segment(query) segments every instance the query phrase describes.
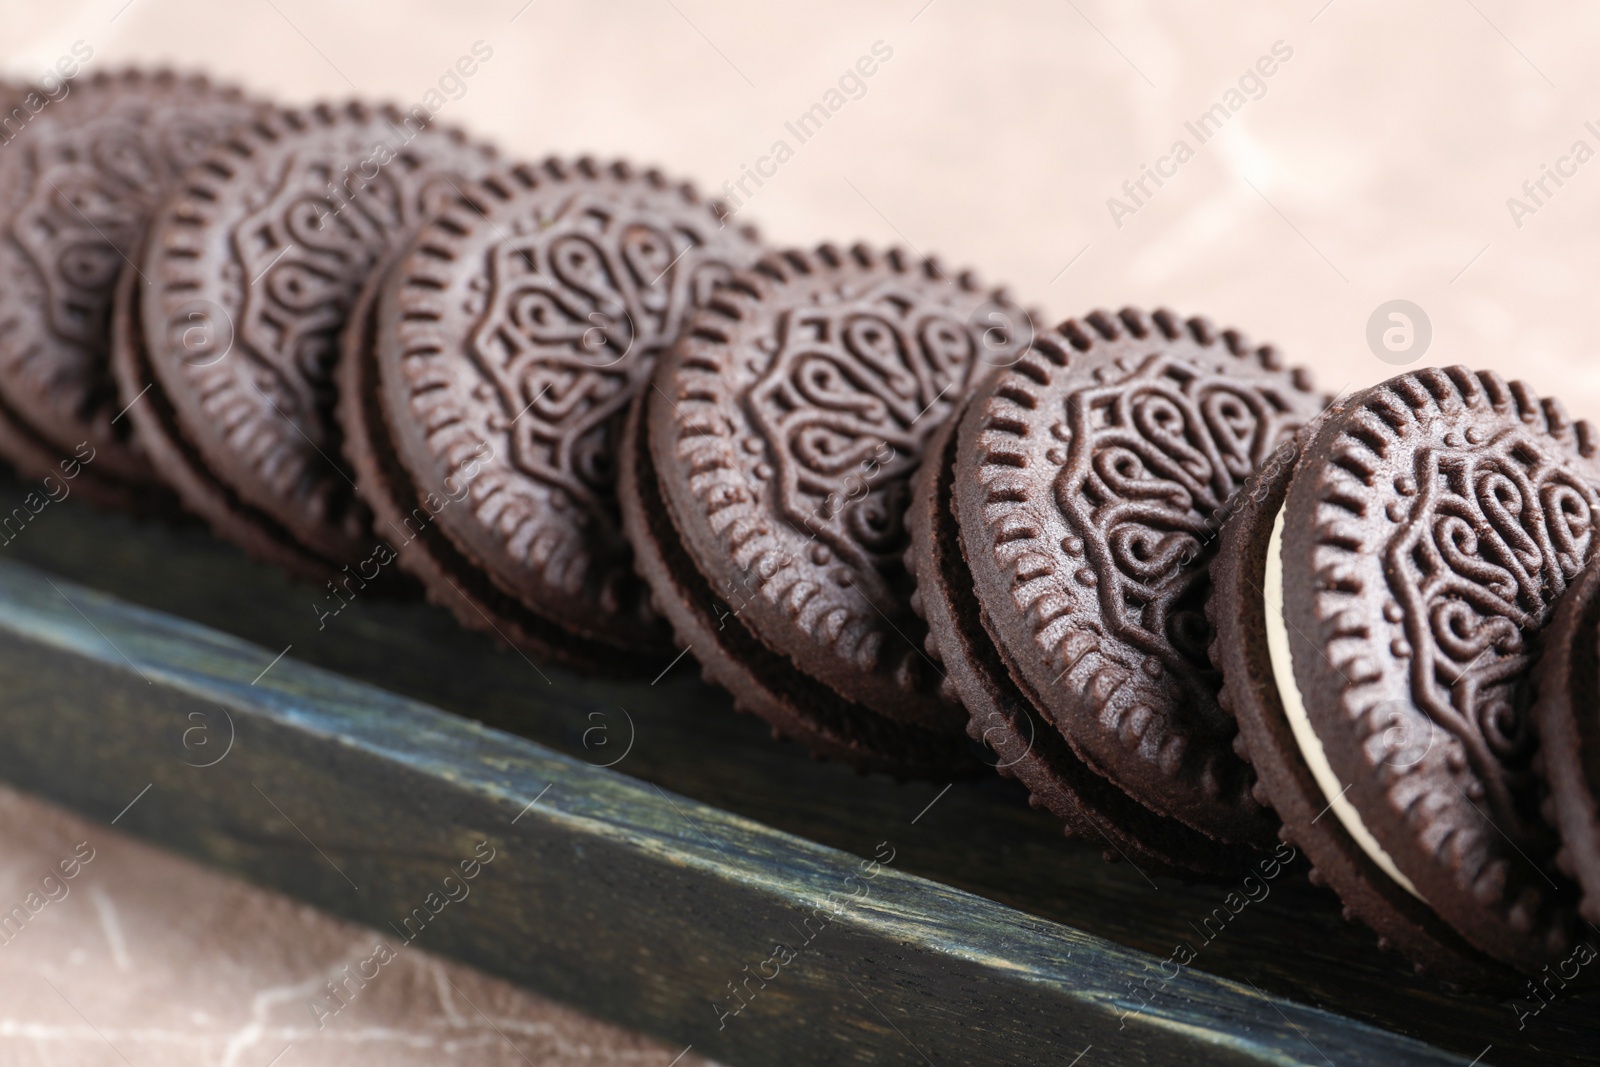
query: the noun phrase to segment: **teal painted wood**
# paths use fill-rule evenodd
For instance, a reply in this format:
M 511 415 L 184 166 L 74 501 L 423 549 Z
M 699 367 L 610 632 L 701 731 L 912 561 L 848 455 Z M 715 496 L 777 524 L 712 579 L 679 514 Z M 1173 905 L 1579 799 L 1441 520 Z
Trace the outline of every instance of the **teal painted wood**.
M 666 1037 L 730 1064 L 1065 1063 L 1090 1048 L 1082 1063 L 1461 1064 L 1466 1058 L 1194 969 L 1182 969 L 1147 1002 L 1128 993 L 1129 977 L 1160 973 L 1161 959 L 901 871 L 897 862 L 915 824 L 874 828 L 881 867 L 499 731 L 203 627 L 110 598 L 17 564 L 0 564 L 0 690 L 5 693 L 0 775 L 88 814 L 369 924 L 396 954 L 410 942 L 469 961 L 594 1013 Z

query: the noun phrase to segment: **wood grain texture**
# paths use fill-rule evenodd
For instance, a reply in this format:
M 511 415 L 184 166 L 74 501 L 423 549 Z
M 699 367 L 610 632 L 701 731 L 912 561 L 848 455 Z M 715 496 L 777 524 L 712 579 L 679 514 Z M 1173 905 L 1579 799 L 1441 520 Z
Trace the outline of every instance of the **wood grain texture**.
M 534 665 L 459 630 L 440 610 L 362 595 L 318 630 L 318 591 L 247 563 L 197 530 L 137 523 L 80 509 L 72 502 L 50 506 L 0 553 L 258 643 L 126 607 L 15 567 L 0 571 L 0 673 L 8 737 L 0 774 L 105 820 L 150 782 L 154 787 L 118 824 L 380 928 L 399 920 L 482 838 L 501 851 L 470 900 L 423 933 L 433 947 L 726 1062 L 1014 1062 L 1067 1062 L 1088 1044 L 1114 1062 L 1166 1062 L 1180 1052 L 1200 1062 L 1468 1062 L 1492 1045 L 1482 1063 L 1597 1062 L 1591 997 L 1562 996 L 1519 1029 L 1515 1006 L 1459 995 L 1412 973 L 1340 920 L 1331 897 L 1287 873 L 1220 930 L 1207 920 L 1238 885 L 1186 885 L 1101 861 L 1094 847 L 1065 841 L 1005 783 L 903 784 L 808 760 L 698 682 L 687 659 L 655 686 L 584 679 Z M 779 941 L 883 841 L 895 850 L 895 864 L 719 1033 L 713 1001 L 765 961 Z M 239 730 L 234 752 L 209 770 L 182 742 L 190 711 L 218 720 L 217 707 L 228 708 Z M 1182 941 L 1198 949 L 1194 963 L 1163 986 L 1161 965 Z M 537 745 L 389 694 L 410 696 L 535 740 Z M 551 792 L 514 825 L 509 821 L 548 784 Z M 294 648 L 253 687 L 249 683 L 289 643 Z

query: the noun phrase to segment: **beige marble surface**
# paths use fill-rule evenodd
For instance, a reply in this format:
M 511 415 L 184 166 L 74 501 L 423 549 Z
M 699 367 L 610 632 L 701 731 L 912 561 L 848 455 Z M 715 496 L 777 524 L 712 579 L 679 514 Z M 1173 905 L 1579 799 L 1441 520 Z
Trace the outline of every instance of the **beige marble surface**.
M 446 78 L 441 115 L 524 155 L 589 151 L 653 162 L 714 190 L 759 165 L 770 177 L 745 183 L 741 213 L 782 243 L 861 239 L 908 244 L 1007 282 L 1051 321 L 1098 306 L 1163 304 L 1237 325 L 1313 366 L 1329 391 L 1379 381 L 1393 371 L 1367 347 L 1366 322 L 1379 303 L 1405 297 L 1429 315 L 1434 341 L 1421 361 L 1492 367 L 1562 396 L 1576 415 L 1600 416 L 1592 293 L 1600 290 L 1600 158 L 1576 164 L 1575 141 L 1600 153 L 1600 6 L 1499 0 L 1242 0 L 1224 5 L 1130 0 L 831 0 L 783 5 L 709 0 L 479 0 L 472 2 L 289 0 L 9 0 L 0 4 L 0 70 L 20 77 L 43 70 L 80 40 L 94 50 L 91 69 L 152 60 L 203 69 L 293 102 L 358 94 L 416 104 Z M 134 1063 L 266 1063 L 292 1041 L 280 1064 L 522 1062 L 501 1034 L 539 1063 L 668 1063 L 672 1055 L 466 971 L 418 956 L 339 1025 L 310 1038 L 298 991 L 365 945 L 361 931 L 0 792 L 0 891 L 15 896 L 82 838 L 94 840 L 98 857 L 70 893 L 0 951 L 0 1064 L 120 1064 L 106 1037 Z M 470 78 L 452 84 L 446 71 L 480 41 L 493 53 Z M 838 107 L 804 143 L 787 126 L 818 103 Z M 1204 143 L 1186 126 L 1219 103 L 1228 117 Z M 1134 198 L 1122 189 L 1149 165 L 1171 175 Z M 871 78 L 839 80 L 877 45 Z M 1239 81 L 1277 46 L 1271 77 Z M 1529 196 L 1547 166 L 1566 175 Z M 1162 161 L 1182 139 L 1193 158 Z

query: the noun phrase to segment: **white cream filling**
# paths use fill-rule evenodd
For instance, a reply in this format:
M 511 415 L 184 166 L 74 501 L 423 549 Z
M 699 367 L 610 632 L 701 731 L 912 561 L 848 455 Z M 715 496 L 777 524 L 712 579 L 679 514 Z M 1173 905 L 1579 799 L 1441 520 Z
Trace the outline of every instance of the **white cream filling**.
M 1323 746 L 1309 720 L 1293 669 L 1288 629 L 1283 616 L 1283 581 L 1282 540 L 1285 525 L 1284 510 L 1281 506 L 1276 516 L 1268 547 L 1263 583 L 1265 623 L 1270 662 L 1282 706 L 1301 754 L 1333 811 L 1346 831 L 1376 865 L 1414 897 L 1423 900 L 1412 883 L 1400 870 L 1365 825 L 1330 764 Z

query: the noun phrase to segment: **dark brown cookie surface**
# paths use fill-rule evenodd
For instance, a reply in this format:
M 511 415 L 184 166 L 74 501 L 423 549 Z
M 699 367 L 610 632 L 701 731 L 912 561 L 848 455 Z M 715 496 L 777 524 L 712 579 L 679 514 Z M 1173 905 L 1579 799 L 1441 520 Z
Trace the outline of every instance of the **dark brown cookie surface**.
M 1230 748 L 1236 727 L 1214 699 L 1220 681 L 1209 663 L 1203 603 L 1217 527 L 1227 500 L 1273 450 L 1322 407 L 1302 373 L 1284 370 L 1272 348 L 1253 348 L 1234 332 L 1218 333 L 1202 320 L 1131 311 L 1068 322 L 979 389 L 963 422 L 955 478 L 955 500 L 964 550 L 991 635 L 1015 678 L 1088 766 L 1146 807 L 1220 841 L 1265 844 L 1274 823 L 1250 795 L 1251 775 Z
M 372 549 L 370 518 L 341 463 L 332 376 L 340 331 L 367 275 L 395 242 L 407 235 L 459 186 L 488 172 L 494 152 L 396 110 L 351 104 L 282 112 L 243 129 L 186 175 L 184 188 L 156 215 L 144 261 L 140 314 L 150 380 L 167 398 L 172 424 L 212 476 L 251 509 L 267 517 L 333 570 L 366 558 Z M 185 494 L 185 502 L 226 536 L 243 511 L 220 512 L 215 494 Z
M 112 293 L 119 276 L 136 255 L 153 212 L 168 189 L 229 130 L 266 110 L 233 89 L 215 86 L 201 77 L 127 71 L 80 77 L 65 83 L 10 139 L 0 154 L 0 393 L 11 433 L 0 434 L 0 445 L 25 472 L 40 476 L 85 442 L 95 454 L 80 484 L 100 502 L 135 505 L 140 493 L 155 493 L 159 481 L 134 445 L 108 366 Z
M 750 232 L 725 225 L 718 207 L 657 173 L 585 160 L 553 161 L 499 173 L 447 208 L 396 263 L 377 302 L 371 376 L 397 467 L 388 480 L 408 495 L 441 499 L 431 523 L 447 540 L 411 538 L 401 562 L 435 586 L 467 560 L 486 571 L 496 590 L 548 624 L 602 648 L 635 650 L 653 657 L 669 649 L 667 627 L 651 610 L 621 529 L 615 487 L 618 444 L 629 404 L 653 372 L 660 349 L 675 339 L 689 311 L 734 270 L 753 261 L 761 249 Z M 485 607 L 480 595 L 467 617 Z M 460 475 L 470 459 L 472 477 Z
M 1555 614 L 1541 638 L 1542 654 L 1535 672 L 1536 699 L 1532 712 L 1540 746 L 1539 764 L 1549 791 L 1543 811 L 1547 820 L 1559 829 L 1561 845 L 1556 858 L 1559 868 L 1581 885 L 1580 916 L 1590 924 L 1600 923 L 1600 558 L 1594 558 L 1560 601 Z
M 890 719 L 935 730 L 959 730 L 965 715 L 937 695 L 939 675 L 921 647 L 924 627 L 909 608 L 910 580 L 901 562 L 906 543 L 903 513 L 923 445 L 965 392 L 985 357 L 1007 359 L 1022 341 L 986 336 L 979 312 L 996 307 L 1008 323 L 1029 321 L 1003 294 L 984 291 L 968 274 L 951 279 L 936 264 L 859 248 L 845 251 L 826 246 L 813 253 L 792 252 L 768 258 L 718 293 L 663 363 L 650 396 L 647 436 L 664 503 L 685 550 L 713 589 L 762 643 L 844 697 Z
M 1453 366 L 1403 375 L 1347 400 L 1309 435 L 1280 510 L 1261 510 L 1253 523 L 1264 574 L 1234 588 L 1259 584 L 1263 626 L 1254 640 L 1255 660 L 1232 666 L 1229 691 L 1273 688 L 1294 746 L 1248 734 L 1251 756 L 1260 762 L 1297 756 L 1324 795 L 1322 809 L 1344 834 L 1327 845 L 1326 877 L 1367 921 L 1432 965 L 1443 951 L 1458 974 L 1481 968 L 1483 955 L 1532 974 L 1571 948 L 1574 894 L 1553 866 L 1554 838 L 1540 818 L 1526 684 L 1540 631 L 1594 547 L 1599 478 L 1593 432 L 1520 384 Z M 1309 852 L 1319 847 L 1300 825 L 1312 800 L 1295 802 L 1283 791 L 1289 833 L 1303 837 Z M 1455 943 L 1417 920 L 1403 893 L 1435 912 L 1458 935 Z

